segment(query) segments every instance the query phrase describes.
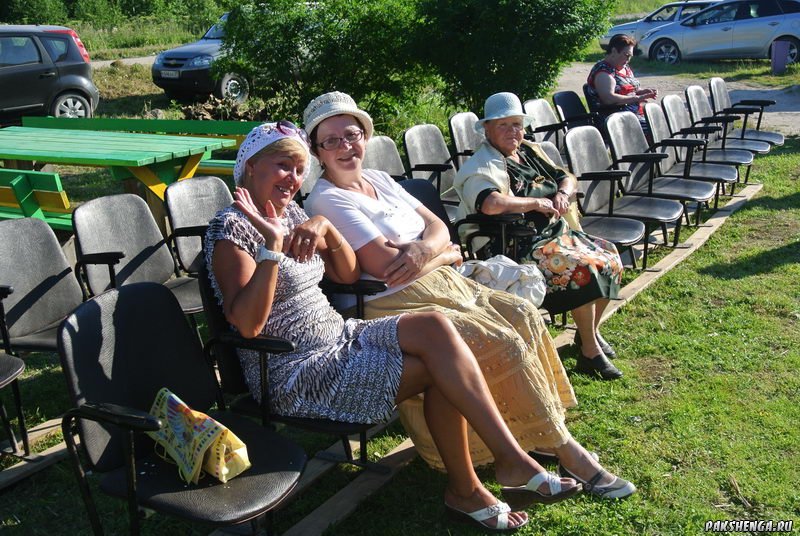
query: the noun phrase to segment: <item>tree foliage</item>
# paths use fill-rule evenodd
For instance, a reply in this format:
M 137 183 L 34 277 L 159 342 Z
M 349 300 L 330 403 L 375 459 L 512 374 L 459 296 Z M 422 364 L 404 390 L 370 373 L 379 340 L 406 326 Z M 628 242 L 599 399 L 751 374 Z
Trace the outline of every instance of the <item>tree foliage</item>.
M 420 12 L 423 22 L 419 27 L 417 56 L 440 75 L 447 87 L 446 96 L 453 104 L 464 105 L 475 112 L 480 111 L 486 97 L 500 91 L 511 91 L 524 99 L 540 96 L 554 83 L 564 65 L 574 59 L 587 42 L 606 28 L 613 0 L 454 0 L 420 0 Z
M 300 118 L 303 110 L 309 101 L 323 92 L 337 90 L 349 93 L 370 111 L 377 114 L 390 110 L 401 100 L 413 98 L 431 79 L 410 55 L 414 28 L 417 23 L 415 2 L 407 0 L 373 0 L 362 2 L 347 0 L 322 0 L 312 3 L 299 0 L 267 0 L 235 10 L 226 25 L 225 45 L 229 55 L 223 60 L 214 63 L 219 71 L 242 70 L 253 79 L 255 91 L 266 100 L 274 116 Z

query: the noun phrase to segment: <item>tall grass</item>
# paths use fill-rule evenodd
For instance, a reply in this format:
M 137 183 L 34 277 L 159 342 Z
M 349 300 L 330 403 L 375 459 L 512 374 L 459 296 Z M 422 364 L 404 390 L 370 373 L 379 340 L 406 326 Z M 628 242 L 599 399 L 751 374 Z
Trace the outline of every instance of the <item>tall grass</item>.
M 180 18 L 164 17 L 139 17 L 123 21 L 109 29 L 96 27 L 91 21 L 74 21 L 70 23 L 71 27 L 77 31 L 93 59 L 112 59 L 130 56 L 123 49 L 137 49 L 148 48 L 152 51 L 161 50 L 180 44 L 190 42 L 199 38 L 200 36 L 188 30 L 186 22 Z

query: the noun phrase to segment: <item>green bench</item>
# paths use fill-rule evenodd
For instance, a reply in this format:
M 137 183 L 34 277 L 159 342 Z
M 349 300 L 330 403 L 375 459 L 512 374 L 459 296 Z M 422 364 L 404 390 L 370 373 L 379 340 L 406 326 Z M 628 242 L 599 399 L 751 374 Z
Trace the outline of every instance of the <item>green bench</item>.
M 8 219 L 30 217 L 38 218 L 43 220 L 54 229 L 72 231 L 72 212 L 69 201 L 64 191 L 58 173 L 53 173 L 0 168 L 0 219 Z
M 245 122 L 241 121 L 209 121 L 187 120 L 100 118 L 66 118 L 44 117 L 23 117 L 23 127 L 55 128 L 79 130 L 135 132 L 156 134 L 187 135 L 207 137 L 221 137 L 236 140 L 236 150 L 249 132 L 255 127 L 263 123 L 254 121 Z M 235 161 L 222 159 L 204 159 L 199 164 L 197 172 L 203 174 L 232 175 Z

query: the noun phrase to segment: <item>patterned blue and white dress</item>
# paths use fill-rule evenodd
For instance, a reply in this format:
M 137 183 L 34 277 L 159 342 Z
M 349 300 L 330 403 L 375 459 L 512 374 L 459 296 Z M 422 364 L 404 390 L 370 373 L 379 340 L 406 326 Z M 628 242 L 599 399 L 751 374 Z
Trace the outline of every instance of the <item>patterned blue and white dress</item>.
M 393 412 L 404 360 L 396 337 L 399 315 L 368 321 L 350 319 L 345 321 L 330 305 L 318 285 L 324 273 L 324 262 L 316 253 L 311 261 L 301 263 L 288 256 L 280 261 L 274 301 L 269 317 L 262 333 L 285 338 L 294 342 L 297 348 L 294 352 L 271 356 L 269 362 L 269 376 L 272 410 L 281 415 L 312 418 L 324 418 L 348 422 L 373 423 L 387 420 Z M 209 267 L 217 240 L 229 240 L 254 258 L 259 247 L 264 241 L 262 236 L 242 213 L 231 206 L 214 215 L 206 235 L 205 259 Z M 250 392 L 260 400 L 260 379 L 258 353 L 239 349 L 239 356 Z M 283 216 L 287 228 L 291 229 L 308 219 L 307 214 L 293 202 L 287 206 Z M 212 270 L 211 281 L 220 305 L 224 299 Z

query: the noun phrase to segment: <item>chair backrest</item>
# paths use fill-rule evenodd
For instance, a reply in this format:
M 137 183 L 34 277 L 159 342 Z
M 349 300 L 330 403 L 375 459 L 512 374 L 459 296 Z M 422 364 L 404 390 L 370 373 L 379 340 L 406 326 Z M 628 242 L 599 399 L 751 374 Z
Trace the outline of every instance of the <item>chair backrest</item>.
M 663 109 L 657 103 L 651 102 L 645 105 L 645 116 L 650 129 L 653 140 L 656 144 L 670 137 L 669 127 Z M 685 156 L 685 149 L 681 148 L 679 152 L 675 147 L 659 147 L 657 151 L 667 154 L 667 158 L 660 163 L 663 169 L 671 168 L 676 162 L 679 157 L 682 161 Z
M 639 121 L 635 114 L 626 111 L 615 113 L 606 118 L 606 123 L 612 154 L 616 161 L 627 155 L 644 153 L 648 151 L 649 146 Z M 624 182 L 626 189 L 634 189 L 648 185 L 651 166 L 647 163 L 617 163 L 618 169 L 627 170 L 632 174 Z
M 3 301 L 10 338 L 25 336 L 57 323 L 82 302 L 82 291 L 52 229 L 42 220 L 35 218 L 22 218 L 13 220 L 0 221 L 0 285 L 13 286 L 14 292 Z
M 711 97 L 712 106 L 715 113 L 717 113 L 723 110 L 731 107 L 731 102 L 725 81 L 719 77 L 712 77 L 709 81 L 709 89 Z
M 578 177 L 588 172 L 605 171 L 612 169 L 612 163 L 600 131 L 591 126 L 582 126 L 569 130 L 565 138 L 565 143 L 571 171 Z M 581 204 L 584 212 L 598 214 L 607 213 L 609 209 L 609 199 L 616 194 L 616 182 L 601 180 L 592 181 L 578 181 L 579 190 L 584 194 Z
M 561 91 L 553 94 L 553 102 L 561 120 L 567 123 L 567 129 L 577 126 L 593 124 L 593 121 L 587 117 L 588 111 L 581 100 L 577 93 L 573 91 Z
M 531 99 L 524 102 L 523 106 L 525 113 L 533 118 L 531 126 L 532 129 L 545 126 L 558 124 L 561 122 L 546 99 Z M 564 129 L 553 130 L 538 132 L 534 132 L 534 137 L 537 142 L 549 141 L 560 147 L 563 142 Z
M 691 118 L 693 122 L 696 122 L 703 118 L 714 116 L 709 100 L 702 87 L 697 85 L 692 85 L 685 88 L 685 94 Z
M 475 126 L 479 119 L 477 115 L 472 112 L 458 112 L 450 117 L 449 122 L 449 128 L 455 151 L 457 154 L 455 162 L 459 168 L 470 156 L 463 154 L 467 151 L 475 151 L 485 139 L 484 134 L 475 130 Z
M 366 169 L 374 169 L 382 171 L 396 178 L 405 175 L 406 171 L 397 147 L 393 140 L 387 136 L 373 136 L 367 143 L 364 159 L 362 166 Z
M 666 95 L 662 100 L 662 107 L 664 111 L 670 131 L 670 134 L 674 136 L 683 129 L 691 126 L 692 124 L 688 111 L 684 102 L 678 95 Z
M 239 395 L 249 392 L 237 353 L 230 345 L 222 344 L 214 344 L 211 348 L 213 357 L 219 372 L 223 392 L 232 395 Z M 209 278 L 209 271 L 207 265 L 203 262 L 198 275 L 199 287 L 204 309 L 206 321 L 210 339 L 208 344 L 217 339 L 224 333 L 230 332 L 231 328 L 225 316 L 221 305 L 218 301 Z
M 130 193 L 98 198 L 80 205 L 73 213 L 73 221 L 77 242 L 78 256 L 96 253 L 122 251 L 125 256 L 116 267 L 116 286 L 145 281 L 164 283 L 175 273 L 175 263 L 150 211 L 145 202 L 137 196 Z M 107 266 L 87 266 L 88 287 L 93 294 L 97 294 L 111 287 Z
M 170 290 L 160 284 L 140 283 L 108 291 L 79 306 L 61 325 L 59 332 L 59 351 L 71 401 L 76 408 L 86 402 L 101 402 L 121 405 L 144 411 L 149 411 L 157 393 L 163 386 L 168 388 L 194 409 L 206 412 L 217 399 L 217 385 L 204 358 L 198 338 L 186 321 L 180 306 Z M 106 427 L 90 421 L 79 421 L 79 432 L 91 464 L 102 472 L 121 466 L 124 462 L 121 446 L 126 434 L 114 427 Z M 151 452 L 153 442 L 142 434 L 137 434 L 137 443 L 142 452 Z
M 182 228 L 205 225 L 209 222 L 216 212 L 232 204 L 233 199 L 229 189 L 225 182 L 218 177 L 209 176 L 205 177 L 194 177 L 189 180 L 178 181 L 168 186 L 165 193 L 165 203 L 170 224 L 173 231 Z M 197 273 L 203 263 L 201 237 L 197 236 L 189 237 L 176 237 L 174 242 L 178 260 L 185 271 L 192 273 Z
M 429 164 L 449 164 L 451 168 L 441 173 L 440 195 L 444 194 L 452 188 L 456 173 L 452 163 L 452 158 L 440 129 L 434 124 L 422 124 L 411 127 L 404 132 L 404 144 L 412 174 L 412 178 L 422 178 L 429 179 L 433 173 L 429 172 L 412 171 L 415 166 Z
M 554 164 L 558 166 L 566 169 L 567 167 L 565 164 L 557 146 L 553 143 L 548 141 L 538 142 L 537 144 L 544 152 L 550 159 Z
M 448 229 L 452 242 L 458 244 L 460 240 L 453 225 L 450 220 L 443 203 L 434 185 L 425 179 L 409 179 L 398 182 L 401 186 L 444 222 Z

